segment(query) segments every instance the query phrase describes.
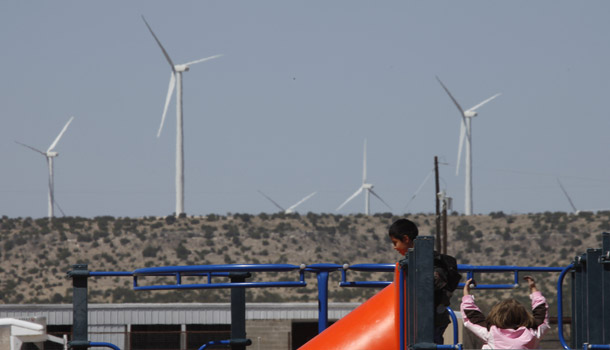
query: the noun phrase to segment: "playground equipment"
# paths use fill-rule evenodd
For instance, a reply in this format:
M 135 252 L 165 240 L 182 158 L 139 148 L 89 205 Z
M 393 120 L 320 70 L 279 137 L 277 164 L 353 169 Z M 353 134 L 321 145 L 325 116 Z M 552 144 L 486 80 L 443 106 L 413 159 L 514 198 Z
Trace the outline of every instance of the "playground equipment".
M 156 267 L 141 269 L 130 272 L 95 272 L 87 270 L 87 265 L 74 265 L 69 274 L 73 281 L 73 323 L 73 340 L 68 344 L 74 349 L 86 349 L 93 346 L 118 347 L 107 343 L 92 343 L 87 340 L 87 279 L 91 277 L 118 276 L 133 277 L 135 290 L 231 288 L 231 339 L 202 345 L 201 349 L 221 344 L 230 345 L 232 349 L 244 349 L 252 342 L 246 337 L 245 320 L 245 288 L 284 287 L 301 287 L 306 285 L 304 273 L 315 273 L 318 281 L 319 318 L 318 323 L 319 335 L 303 346 L 302 350 L 327 349 L 426 349 L 461 348 L 456 338 L 453 345 L 437 345 L 433 343 L 433 314 L 427 310 L 433 310 L 433 253 L 434 241 L 432 237 L 421 236 L 415 240 L 415 249 L 408 252 L 405 260 L 395 272 L 395 281 L 352 282 L 346 281 L 346 271 L 351 270 L 380 271 L 392 271 L 395 266 L 390 264 L 374 265 L 370 264 L 354 265 L 319 264 L 309 265 L 270 264 L 256 265 L 212 265 Z M 610 262 L 610 233 L 602 233 L 602 249 L 589 249 L 566 268 L 552 267 L 487 266 L 458 265 L 458 269 L 470 278 L 476 274 L 509 271 L 514 272 L 515 279 L 513 284 L 485 285 L 480 284 L 475 288 L 482 289 L 514 288 L 518 282 L 518 272 L 523 271 L 537 271 L 560 272 L 558 283 L 558 312 L 560 340 L 564 349 L 576 348 L 589 349 L 610 349 Z M 342 271 L 341 286 L 388 286 L 379 293 L 332 326 L 328 327 L 327 301 L 328 287 L 328 274 L 334 271 Z M 563 334 L 562 283 L 567 273 L 572 276 L 572 335 L 570 347 L 565 341 Z M 252 273 L 263 271 L 298 271 L 299 279 L 295 281 L 269 282 L 246 282 Z M 175 276 L 175 284 L 151 285 L 139 285 L 139 276 Z M 182 276 L 207 277 L 207 283 L 183 283 Z M 215 283 L 211 280 L 220 277 L 229 278 L 231 283 Z

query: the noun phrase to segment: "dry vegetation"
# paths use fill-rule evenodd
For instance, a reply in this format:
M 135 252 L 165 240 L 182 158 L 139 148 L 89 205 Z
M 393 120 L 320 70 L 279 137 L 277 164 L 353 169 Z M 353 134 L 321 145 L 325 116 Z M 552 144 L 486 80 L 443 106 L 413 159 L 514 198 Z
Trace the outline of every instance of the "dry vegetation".
M 290 264 L 337 263 L 393 263 L 400 257 L 391 248 L 387 235 L 387 228 L 397 217 L 390 214 L 342 216 L 310 213 L 306 215 L 262 214 L 257 215 L 239 214 L 180 218 L 127 218 L 97 217 L 92 219 L 75 217 L 57 218 L 51 222 L 46 219 L 16 218 L 3 217 L 0 222 L 0 299 L 2 303 L 71 303 L 71 282 L 64 277 L 72 264 L 86 263 L 91 271 L 132 271 L 138 268 L 156 266 L 245 263 L 286 263 Z M 463 216 L 453 215 L 449 217 L 448 252 L 456 257 L 460 264 L 486 265 L 565 266 L 588 248 L 600 248 L 601 232 L 610 230 L 610 212 L 570 214 L 549 212 L 536 214 L 508 215 L 499 212 L 488 215 Z M 188 290 L 168 292 L 133 292 L 131 279 L 123 277 L 90 278 L 90 302 L 189 302 L 228 301 L 228 290 Z M 307 274 L 307 288 L 284 288 L 248 289 L 248 300 L 260 302 L 281 301 L 315 301 L 317 296 L 315 275 Z M 361 301 L 377 291 L 363 288 L 338 288 L 339 275 L 337 271 L 331 274 L 330 301 Z M 422 235 L 434 234 L 434 215 L 419 214 L 406 216 L 418 224 Z M 297 272 L 258 274 L 253 278 L 260 280 L 297 280 Z M 539 278 L 542 290 L 554 290 L 557 276 L 547 274 Z M 481 280 L 510 283 L 512 275 L 502 276 L 481 276 Z M 514 291 L 484 292 L 494 300 L 508 295 Z M 363 273 L 349 272 L 350 279 L 364 279 L 371 277 Z M 514 293 L 526 299 L 527 295 L 524 287 Z M 386 274 L 381 279 L 392 278 Z

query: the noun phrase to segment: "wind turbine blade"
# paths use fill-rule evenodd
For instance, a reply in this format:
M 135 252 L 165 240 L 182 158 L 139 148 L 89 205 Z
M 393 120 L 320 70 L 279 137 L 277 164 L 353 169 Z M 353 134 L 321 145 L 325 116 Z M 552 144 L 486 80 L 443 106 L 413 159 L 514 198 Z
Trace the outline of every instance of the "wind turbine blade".
M 222 54 L 218 54 L 220 55 L 216 55 L 208 57 L 193 61 L 187 63 L 184 65 L 189 66 L 198 63 L 199 63 L 210 60 L 223 56 Z
M 168 108 L 176 83 L 175 72 L 171 72 L 170 80 L 167 94 L 163 112 L 162 117 L 161 123 L 158 132 L 157 137 L 159 138 L 163 127 Z
M 353 199 L 362 192 L 363 188 L 364 187 L 361 187 L 345 201 L 336 209 L 338 211 L 350 201 Z
M 570 197 L 562 184 L 559 179 L 558 177 L 557 180 L 557 181 L 561 189 L 568 200 L 573 210 L 573 212 L 578 212 L 578 211 Z
M 460 175 L 459 174 L 459 171 L 461 159 L 461 156 L 466 132 L 466 128 L 464 120 L 462 120 L 460 130 L 459 142 L 458 147 L 458 152 L 456 170 L 456 176 Z
M 446 92 L 454 103 L 462 115 L 463 118 L 464 116 L 464 111 L 457 101 L 453 96 L 448 89 L 443 83 L 437 75 L 436 78 Z
M 258 191 L 258 192 L 270 201 L 277 207 L 281 210 L 284 211 L 286 210 L 282 207 L 272 199 L 259 190 Z
M 433 170 L 431 171 L 430 171 L 417 189 L 407 204 L 404 209 L 405 212 L 406 210 L 410 204 L 421 190 L 433 173 L 435 171 Z
M 285 210 L 286 213 L 291 212 L 298 206 L 310 198 L 318 192 L 313 192 L 302 199 L 296 203 Z
M 42 154 L 42 155 L 46 156 L 46 153 L 42 151 L 30 146 L 17 141 L 15 141 L 16 143 L 28 148 L 32 150 Z
M 369 189 L 370 193 L 372 194 L 376 197 L 391 210 L 393 209 L 378 195 L 371 189 Z
M 175 73 L 175 66 L 169 55 L 161 43 L 146 20 L 142 14 L 142 18 L 147 27 L 154 38 L 158 45 L 161 49 L 163 53 L 171 67 L 172 71 Z
M 54 141 L 50 146 L 47 151 L 48 152 L 54 149 L 57 144 L 64 133 L 74 118 L 73 115 L 65 125 L 59 134 Z
M 469 109 L 467 110 L 470 111 L 474 111 L 482 106 L 487 103 L 499 96 L 502 94 L 500 93 L 498 93 L 493 96 L 487 99 L 480 103 Z
M 63 216 L 65 217 L 66 216 L 65 213 L 55 198 L 54 199 L 54 203 L 60 211 L 62 215 Z
M 364 143 L 363 160 L 363 179 L 362 184 L 366 183 L 367 175 L 367 141 L 365 137 Z

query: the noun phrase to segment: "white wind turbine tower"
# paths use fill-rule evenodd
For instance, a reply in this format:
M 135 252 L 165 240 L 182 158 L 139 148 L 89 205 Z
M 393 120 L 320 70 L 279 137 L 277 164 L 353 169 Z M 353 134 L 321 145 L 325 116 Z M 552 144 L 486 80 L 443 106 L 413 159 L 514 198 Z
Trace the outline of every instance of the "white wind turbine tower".
M 340 205 L 336 210 L 338 211 L 349 202 L 357 196 L 363 191 L 365 191 L 365 214 L 370 216 L 370 193 L 376 197 L 389 208 L 392 209 L 380 196 L 376 194 L 373 190 L 374 185 L 367 183 L 367 164 L 366 160 L 367 148 L 367 142 L 365 138 L 364 144 L 363 167 L 363 177 L 362 184 L 359 189 Z
M 440 79 L 436 77 L 438 81 L 454 103 L 460 112 L 462 117 L 458 150 L 456 170 L 456 175 L 459 175 L 459 170 L 461 158 L 461 154 L 464 142 L 466 139 L 465 182 L 465 215 L 472 215 L 473 210 L 472 195 L 472 166 L 471 121 L 472 118 L 477 116 L 478 114 L 476 110 L 502 94 L 498 93 L 469 109 L 464 111 L 460 105 Z
M 59 155 L 54 149 L 61 138 L 74 118 L 72 116 L 49 147 L 46 152 L 44 152 L 31 146 L 24 144 L 20 142 L 16 141 L 15 142 L 21 145 L 39 153 L 46 157 L 48 168 L 49 173 L 48 186 L 48 217 L 50 221 L 54 216 L 54 184 L 53 163 L 53 159 Z
M 314 192 L 308 195 L 296 203 L 289 207 L 289 208 L 285 209 L 276 202 L 271 198 L 259 190 L 258 192 L 270 201 L 277 207 L 281 210 L 286 214 L 290 214 L 294 212 L 297 206 L 298 206 L 316 194 L 318 192 Z
M 157 137 L 160 137 L 168 107 L 174 88 L 176 88 L 176 113 L 177 117 L 176 138 L 176 210 L 175 215 L 179 216 L 184 213 L 184 155 L 183 132 L 182 92 L 182 73 L 189 70 L 191 65 L 214 59 L 223 55 L 216 55 L 200 59 L 183 64 L 174 64 L 169 55 L 161 43 L 144 17 L 141 17 L 155 40 L 162 51 L 172 70 L 161 122 L 158 132 Z

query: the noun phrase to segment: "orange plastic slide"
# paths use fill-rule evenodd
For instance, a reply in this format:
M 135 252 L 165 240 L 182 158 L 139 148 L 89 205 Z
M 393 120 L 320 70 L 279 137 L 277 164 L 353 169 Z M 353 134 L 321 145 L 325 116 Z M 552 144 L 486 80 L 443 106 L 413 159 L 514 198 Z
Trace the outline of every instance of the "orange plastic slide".
M 395 282 L 386 287 L 367 301 L 302 346 L 299 350 L 399 350 L 398 315 L 398 290 Z

